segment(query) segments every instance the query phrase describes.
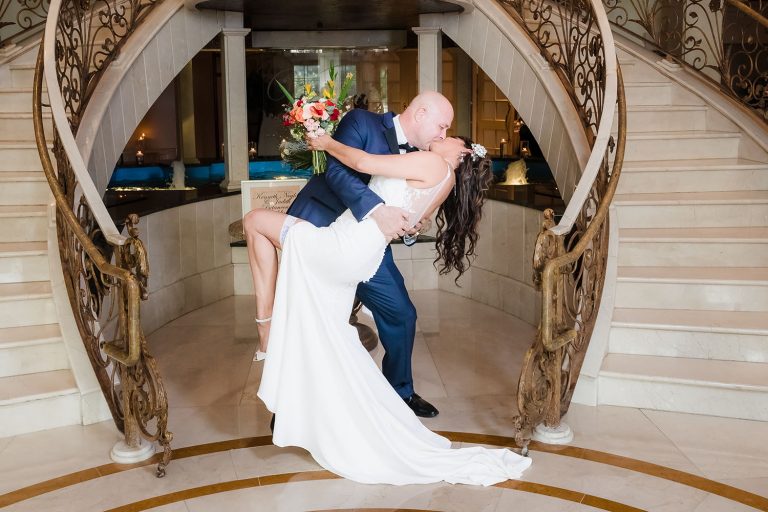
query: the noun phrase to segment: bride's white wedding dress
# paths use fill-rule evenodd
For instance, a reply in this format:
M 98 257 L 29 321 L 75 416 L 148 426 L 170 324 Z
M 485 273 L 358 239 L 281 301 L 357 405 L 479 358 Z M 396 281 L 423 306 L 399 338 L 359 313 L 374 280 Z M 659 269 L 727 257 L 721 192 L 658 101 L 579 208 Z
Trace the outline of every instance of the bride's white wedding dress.
M 452 449 L 450 441 L 426 428 L 390 385 L 359 340 L 357 330 L 348 323 L 358 282 L 370 279 L 379 267 L 387 242 L 373 219 L 358 222 L 348 210 L 327 228 L 318 228 L 307 222 L 296 223 L 286 232 L 277 283 L 268 350 L 258 395 L 276 416 L 273 441 L 276 446 L 297 446 L 306 449 L 322 467 L 345 478 L 364 483 L 409 484 L 443 482 L 488 485 L 519 477 L 532 461 L 509 450 L 475 447 Z M 390 206 L 399 206 L 412 212 L 412 224 L 418 221 L 446 181 L 429 189 L 417 189 L 409 186 L 404 179 L 373 177 L 369 186 Z

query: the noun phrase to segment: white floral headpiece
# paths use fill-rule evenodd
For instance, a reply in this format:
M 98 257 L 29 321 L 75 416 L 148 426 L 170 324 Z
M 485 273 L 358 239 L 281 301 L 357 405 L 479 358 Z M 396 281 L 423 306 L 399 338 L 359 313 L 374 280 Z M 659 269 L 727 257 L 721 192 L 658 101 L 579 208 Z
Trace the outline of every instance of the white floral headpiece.
M 483 145 L 475 143 L 471 143 L 472 155 L 472 161 L 476 161 L 479 159 L 485 158 L 487 154 L 487 149 Z

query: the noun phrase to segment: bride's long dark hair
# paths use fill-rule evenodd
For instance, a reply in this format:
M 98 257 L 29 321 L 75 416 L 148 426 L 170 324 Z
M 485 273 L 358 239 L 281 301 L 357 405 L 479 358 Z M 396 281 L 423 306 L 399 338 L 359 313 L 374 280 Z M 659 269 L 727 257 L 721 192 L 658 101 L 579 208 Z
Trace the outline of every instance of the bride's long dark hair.
M 437 240 L 436 247 L 438 255 L 434 263 L 442 260 L 439 272 L 442 276 L 455 269 L 458 274 L 455 281 L 469 268 L 475 255 L 475 248 L 478 237 L 477 228 L 482 216 L 482 207 L 486 197 L 486 192 L 493 181 L 491 162 L 489 158 L 478 158 L 473 155 L 467 155 L 462 162 L 455 170 L 455 184 L 453 190 L 439 208 L 436 218 L 437 232 Z M 456 136 L 464 142 L 466 148 L 471 149 L 471 140 L 462 136 Z

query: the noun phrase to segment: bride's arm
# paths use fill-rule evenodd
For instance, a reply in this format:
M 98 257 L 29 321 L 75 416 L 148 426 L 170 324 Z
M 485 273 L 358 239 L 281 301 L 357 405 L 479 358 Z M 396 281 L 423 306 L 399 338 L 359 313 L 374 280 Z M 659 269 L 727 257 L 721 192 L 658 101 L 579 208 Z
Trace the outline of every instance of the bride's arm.
M 311 150 L 324 150 L 347 166 L 365 174 L 399 178 L 422 182 L 428 185 L 437 183 L 445 175 L 446 165 L 443 159 L 435 153 L 424 151 L 401 154 L 375 155 L 346 145 L 333 139 L 327 135 L 306 140 Z

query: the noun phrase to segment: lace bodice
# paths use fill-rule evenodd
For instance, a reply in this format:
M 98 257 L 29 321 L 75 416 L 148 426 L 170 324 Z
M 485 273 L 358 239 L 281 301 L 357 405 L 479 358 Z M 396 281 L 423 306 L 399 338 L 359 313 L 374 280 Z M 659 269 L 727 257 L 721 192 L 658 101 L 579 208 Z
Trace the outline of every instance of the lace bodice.
M 382 198 L 388 206 L 394 206 L 402 208 L 410 213 L 408 225 L 413 226 L 421 220 L 438 192 L 451 175 L 451 170 L 449 166 L 446 175 L 437 185 L 429 188 L 416 188 L 408 185 L 406 179 L 377 176 L 373 176 L 369 183 L 369 188 Z

